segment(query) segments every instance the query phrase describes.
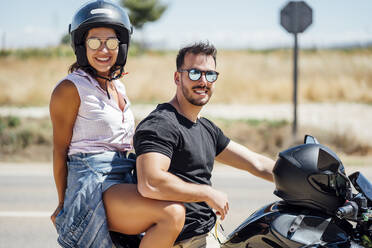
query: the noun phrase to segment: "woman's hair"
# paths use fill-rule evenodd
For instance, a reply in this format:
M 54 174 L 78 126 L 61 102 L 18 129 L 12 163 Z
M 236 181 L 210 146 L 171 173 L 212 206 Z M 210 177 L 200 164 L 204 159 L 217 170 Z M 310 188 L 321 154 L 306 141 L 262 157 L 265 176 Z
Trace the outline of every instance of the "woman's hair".
M 79 69 L 81 69 L 92 76 L 92 77 L 96 77 L 96 73 L 97 73 L 95 69 L 91 66 L 80 66 L 76 61 L 71 65 L 70 66 L 68 70 L 68 73 L 71 73 Z M 112 74 L 116 73 L 114 72 L 120 73 L 121 66 L 115 65 L 110 68 L 110 75 L 113 76 L 117 76 Z
M 79 65 L 78 64 L 76 60 L 72 65 L 71 64 L 68 70 L 68 73 L 71 73 L 81 68 L 83 68 Z

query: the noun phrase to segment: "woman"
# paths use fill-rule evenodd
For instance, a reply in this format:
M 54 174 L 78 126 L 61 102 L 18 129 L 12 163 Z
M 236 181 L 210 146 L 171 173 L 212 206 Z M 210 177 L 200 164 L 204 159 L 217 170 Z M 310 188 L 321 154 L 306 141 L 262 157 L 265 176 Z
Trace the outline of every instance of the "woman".
M 135 165 L 135 159 L 127 155 L 132 148 L 131 141 L 134 131 L 134 121 L 129 102 L 124 87 L 118 80 L 123 74 L 132 29 L 127 15 L 122 8 L 113 3 L 105 1 L 95 1 L 82 6 L 75 15 L 70 26 L 71 41 L 77 60 L 70 68 L 70 74 L 58 83 L 52 94 L 50 104 L 50 113 L 53 126 L 53 168 L 59 203 L 51 218 L 57 229 L 59 235 L 58 240 L 59 244 L 64 247 L 113 247 L 108 230 L 129 234 L 137 234 L 146 232 L 139 247 L 172 247 L 183 226 L 185 212 L 182 204 L 148 199 L 141 196 L 137 191 L 132 171 Z

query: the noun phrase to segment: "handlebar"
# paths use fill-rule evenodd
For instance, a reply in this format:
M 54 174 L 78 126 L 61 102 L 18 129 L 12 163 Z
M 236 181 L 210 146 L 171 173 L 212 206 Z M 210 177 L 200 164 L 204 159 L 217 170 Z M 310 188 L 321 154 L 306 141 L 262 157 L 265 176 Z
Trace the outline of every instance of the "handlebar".
M 357 203 L 352 201 L 349 201 L 345 203 L 344 206 L 341 207 L 336 210 L 336 216 L 341 219 L 342 218 L 349 218 L 356 219 L 358 212 L 358 207 Z

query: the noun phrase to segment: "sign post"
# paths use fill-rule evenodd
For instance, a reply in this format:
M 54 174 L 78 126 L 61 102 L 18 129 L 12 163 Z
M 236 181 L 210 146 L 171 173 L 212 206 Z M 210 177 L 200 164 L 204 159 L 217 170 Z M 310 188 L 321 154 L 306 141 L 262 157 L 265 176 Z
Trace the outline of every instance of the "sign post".
M 293 81 L 294 84 L 293 91 L 294 114 L 292 132 L 294 137 L 298 136 L 297 135 L 297 99 L 298 77 L 298 71 L 297 67 L 298 61 L 298 33 L 304 32 L 306 28 L 312 24 L 312 9 L 303 1 L 291 1 L 280 11 L 280 24 L 290 33 L 294 34 L 294 58 Z

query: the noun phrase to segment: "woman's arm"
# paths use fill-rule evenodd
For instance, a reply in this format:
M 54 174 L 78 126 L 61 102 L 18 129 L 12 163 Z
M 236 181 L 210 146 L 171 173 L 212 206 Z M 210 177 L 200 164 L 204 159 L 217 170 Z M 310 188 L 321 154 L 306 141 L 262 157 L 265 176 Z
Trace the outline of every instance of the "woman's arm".
M 53 222 L 56 216 L 63 205 L 66 186 L 67 184 L 67 172 L 66 161 L 68 149 L 71 141 L 73 128 L 80 104 L 80 98 L 77 90 L 75 86 L 72 82 L 65 80 L 58 85 L 53 91 L 50 102 L 50 113 L 53 129 L 53 172 L 58 195 L 58 207 L 51 217 Z

